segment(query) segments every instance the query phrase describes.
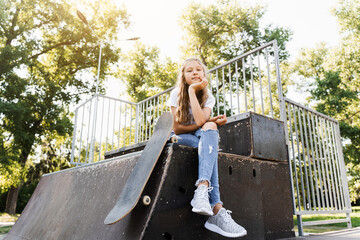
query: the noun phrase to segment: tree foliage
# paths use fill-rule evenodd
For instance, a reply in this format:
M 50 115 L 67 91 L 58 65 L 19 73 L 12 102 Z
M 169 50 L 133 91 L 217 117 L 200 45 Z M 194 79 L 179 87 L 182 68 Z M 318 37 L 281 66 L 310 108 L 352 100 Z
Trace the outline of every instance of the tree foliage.
M 0 4 L 0 130 L 3 134 L 1 141 L 1 149 L 4 153 L 1 164 L 9 166 L 2 177 L 10 174 L 15 180 L 7 185 L 15 188 L 21 185 L 25 179 L 11 170 L 13 166 L 27 172 L 26 165 L 30 155 L 34 153 L 34 148 L 37 144 L 41 144 L 45 135 L 68 136 L 72 131 L 72 125 L 69 112 L 69 105 L 78 102 L 81 94 L 94 92 L 94 79 L 84 79 L 84 75 L 90 71 L 95 71 L 97 65 L 99 49 L 99 40 L 97 34 L 104 42 L 101 72 L 102 80 L 108 73 L 110 64 L 119 60 L 119 50 L 110 43 L 117 38 L 116 34 L 119 28 L 127 27 L 129 23 L 126 11 L 118 8 L 112 2 L 99 0 L 86 5 L 83 11 L 89 17 L 89 24 L 94 29 L 93 33 L 76 15 L 75 1 L 70 0 L 59 1 L 53 0 L 4 0 Z M 76 1 L 79 7 L 85 1 Z
M 256 5 L 253 7 L 242 6 L 237 0 L 220 0 L 215 4 L 205 6 L 201 4 L 195 3 L 190 4 L 183 14 L 180 22 L 185 32 L 185 44 L 183 48 L 184 55 L 189 56 L 194 55 L 199 56 L 204 63 L 210 68 L 229 60 L 272 40 L 277 39 L 280 51 L 279 55 L 281 60 L 288 58 L 288 53 L 285 48 L 286 42 L 290 39 L 292 32 L 288 29 L 277 27 L 273 28 L 270 24 L 263 29 L 260 28 L 260 20 L 263 16 L 265 12 L 264 6 Z
M 119 78 L 124 80 L 127 86 L 127 91 L 133 102 L 138 102 L 146 98 L 154 95 L 173 86 L 176 80 L 178 69 L 178 65 L 170 59 L 168 58 L 163 61 L 160 58 L 160 52 L 159 48 L 147 46 L 141 43 L 137 43 L 134 49 L 128 52 L 125 58 L 126 62 L 128 63 L 125 69 L 121 70 L 119 74 Z

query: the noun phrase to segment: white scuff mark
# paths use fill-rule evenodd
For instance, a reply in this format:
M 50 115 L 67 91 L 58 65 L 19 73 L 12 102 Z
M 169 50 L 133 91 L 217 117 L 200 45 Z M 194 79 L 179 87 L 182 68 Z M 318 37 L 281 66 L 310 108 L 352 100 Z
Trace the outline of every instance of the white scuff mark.
M 211 154 L 213 150 L 213 146 L 209 146 L 209 154 Z

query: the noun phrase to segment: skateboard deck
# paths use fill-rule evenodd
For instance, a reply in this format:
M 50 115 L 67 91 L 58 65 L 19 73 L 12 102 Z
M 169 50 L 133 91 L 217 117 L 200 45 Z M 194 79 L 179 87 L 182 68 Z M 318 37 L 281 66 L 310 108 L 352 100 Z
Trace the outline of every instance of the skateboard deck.
M 104 224 L 110 225 L 119 221 L 132 211 L 137 204 L 148 180 L 164 147 L 171 133 L 173 126 L 173 118 L 171 112 L 166 112 L 160 116 L 155 128 L 153 135 L 149 140 L 144 149 L 138 161 L 128 179 L 113 209 L 110 211 L 105 219 Z

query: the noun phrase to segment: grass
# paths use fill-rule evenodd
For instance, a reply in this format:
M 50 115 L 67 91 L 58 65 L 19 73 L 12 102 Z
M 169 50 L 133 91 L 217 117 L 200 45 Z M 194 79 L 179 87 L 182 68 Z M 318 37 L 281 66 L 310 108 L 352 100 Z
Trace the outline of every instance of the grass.
M 2 226 L 4 227 L 0 227 L 0 235 L 6 234 L 11 230 L 12 226 Z
M 17 220 L 20 215 L 21 214 L 10 215 L 6 213 L 0 213 L 0 222 L 13 222 L 17 221 Z M 0 235 L 7 234 L 10 230 L 13 227 L 11 226 L 3 226 L 1 227 L 0 228 Z
M 17 221 L 17 220 L 20 215 L 21 214 L 16 214 L 12 215 L 5 213 L 0 213 L 0 222 L 13 222 Z
M 328 224 L 324 225 L 308 226 L 304 227 L 304 232 L 307 233 L 322 233 L 326 232 L 342 230 L 347 228 L 347 223 L 338 223 L 334 224 Z M 338 219 L 345 218 L 345 214 L 320 214 L 318 215 L 303 215 L 303 218 L 302 218 L 304 222 L 309 221 L 316 221 L 323 220 Z M 350 214 L 351 218 L 352 227 L 359 227 L 360 225 L 360 206 L 353 206 L 352 209 L 352 213 Z M 297 218 L 298 217 L 294 216 L 294 230 L 296 231 L 298 230 L 297 225 Z
M 346 223 L 338 223 L 336 224 L 332 224 L 312 226 L 308 226 L 304 227 L 304 232 L 309 233 L 321 233 L 340 230 L 348 228 Z M 303 221 L 314 221 L 325 220 L 345 218 L 345 214 L 321 214 L 317 215 L 303 215 Z M 351 219 L 352 223 L 352 227 L 360 227 L 360 206 L 355 206 L 357 207 L 352 207 Z M 21 214 L 11 215 L 4 213 L 0 213 L 0 222 L 15 222 Z M 4 226 L 0 228 L 0 235 L 7 234 L 10 230 L 12 226 Z M 297 233 L 297 219 L 294 215 L 294 229 Z

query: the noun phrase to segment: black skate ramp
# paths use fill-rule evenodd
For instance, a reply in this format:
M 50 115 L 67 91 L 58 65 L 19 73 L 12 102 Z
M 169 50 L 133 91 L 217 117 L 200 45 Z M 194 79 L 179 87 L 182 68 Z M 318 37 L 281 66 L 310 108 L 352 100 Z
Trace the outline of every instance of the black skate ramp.
M 198 169 L 197 149 L 175 144 L 168 144 L 163 151 L 142 194 L 151 196 L 151 203 L 148 207 L 139 203 L 130 214 L 117 223 L 108 226 L 103 223 L 105 218 L 114 205 L 126 181 L 138 160 L 141 151 L 138 144 L 136 151 L 125 155 L 112 153 L 111 158 L 102 162 L 74 168 L 43 176 L 22 214 L 5 239 L 99 239 L 103 240 L 122 239 L 130 240 L 141 239 L 157 240 L 182 239 L 228 239 L 203 228 L 208 217 L 192 213 L 190 203 L 194 193 Z M 283 158 L 285 150 L 281 151 L 280 158 L 275 154 L 279 146 L 258 151 L 255 146 L 269 146 L 269 144 L 256 144 L 256 141 L 266 141 L 279 142 L 274 135 L 267 137 L 254 139 L 253 133 L 260 130 L 253 128 L 260 127 L 263 132 L 273 128 L 279 128 L 279 120 L 256 126 L 251 115 L 243 119 L 239 123 L 233 122 L 225 128 L 219 129 L 221 141 L 236 141 L 224 152 L 219 152 L 219 171 L 220 189 L 224 207 L 232 211 L 232 218 L 247 229 L 248 235 L 240 239 L 256 240 L 261 239 L 277 239 L 294 237 L 293 226 L 293 215 L 288 163 Z M 250 154 L 246 156 L 231 153 L 232 149 L 240 145 Z M 243 139 L 238 130 L 248 131 L 249 139 Z M 261 159 L 254 158 L 255 152 L 261 152 Z M 258 122 L 272 120 L 263 117 Z M 267 151 L 271 158 L 265 160 Z

